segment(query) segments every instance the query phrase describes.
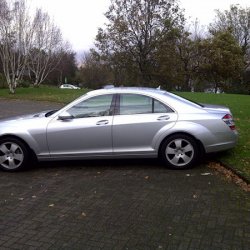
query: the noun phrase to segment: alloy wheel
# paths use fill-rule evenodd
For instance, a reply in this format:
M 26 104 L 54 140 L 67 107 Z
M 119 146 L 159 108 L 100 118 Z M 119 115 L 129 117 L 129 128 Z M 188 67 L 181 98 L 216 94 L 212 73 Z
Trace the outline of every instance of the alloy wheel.
M 8 170 L 12 170 L 16 169 L 20 167 L 24 160 L 24 153 L 21 147 L 17 144 L 13 142 L 5 142 L 0 145 L 0 165 L 6 169 Z
M 187 165 L 193 160 L 194 154 L 194 148 L 190 142 L 189 141 L 182 138 L 178 138 L 169 142 L 167 146 L 166 147 L 165 154 L 167 159 L 171 164 L 175 166 L 180 167 Z

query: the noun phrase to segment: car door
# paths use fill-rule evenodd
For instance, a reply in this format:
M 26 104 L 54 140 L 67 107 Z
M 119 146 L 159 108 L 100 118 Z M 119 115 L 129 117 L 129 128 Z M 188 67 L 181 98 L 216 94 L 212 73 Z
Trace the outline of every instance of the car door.
M 163 132 L 173 127 L 177 119 L 177 114 L 172 109 L 155 99 L 148 96 L 135 94 L 120 94 L 120 104 L 113 121 L 113 150 L 115 155 L 125 155 L 156 154 L 156 149 L 155 147 L 158 136 Z
M 47 128 L 47 139 L 51 157 L 82 158 L 91 156 L 106 155 L 112 154 L 112 122 L 113 118 L 112 103 L 114 96 L 110 94 L 111 95 L 102 95 L 89 98 L 76 104 L 54 118 L 49 124 Z

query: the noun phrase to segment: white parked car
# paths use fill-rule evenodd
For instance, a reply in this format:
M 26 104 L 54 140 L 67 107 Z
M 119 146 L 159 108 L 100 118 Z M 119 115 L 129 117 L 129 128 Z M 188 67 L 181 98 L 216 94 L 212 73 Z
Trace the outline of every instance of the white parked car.
M 79 89 L 81 88 L 71 84 L 64 84 L 59 86 L 61 87 L 59 88 L 64 89 Z

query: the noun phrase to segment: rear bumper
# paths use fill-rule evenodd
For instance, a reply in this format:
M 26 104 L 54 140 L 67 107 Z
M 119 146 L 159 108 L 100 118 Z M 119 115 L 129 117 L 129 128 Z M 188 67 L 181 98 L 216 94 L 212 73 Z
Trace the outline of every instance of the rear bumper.
M 212 145 L 205 147 L 205 149 L 206 153 L 210 153 L 222 151 L 228 150 L 234 148 L 236 146 L 237 142 L 233 141 L 234 142 L 229 142 L 217 144 Z
M 220 142 L 215 143 L 210 145 L 206 145 L 205 148 L 206 153 L 210 153 L 222 151 L 231 149 L 235 147 L 237 143 L 238 139 L 238 132 L 235 130 L 226 141 L 221 139 Z

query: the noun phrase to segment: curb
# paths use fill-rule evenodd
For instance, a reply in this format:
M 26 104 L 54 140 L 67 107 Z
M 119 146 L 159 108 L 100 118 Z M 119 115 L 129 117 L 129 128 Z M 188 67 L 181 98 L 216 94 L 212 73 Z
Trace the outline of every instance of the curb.
M 240 187 L 240 188 L 246 192 L 250 192 L 250 187 L 249 180 L 243 176 L 234 169 L 226 164 L 222 162 L 217 160 L 218 161 L 211 162 L 208 164 L 208 168 L 212 169 L 217 173 L 224 177 L 229 181 L 235 184 Z
M 229 170 L 239 178 L 242 179 L 248 186 L 250 183 L 250 181 L 240 173 L 232 167 L 226 164 L 221 161 L 218 161 L 219 164 L 228 170 Z

